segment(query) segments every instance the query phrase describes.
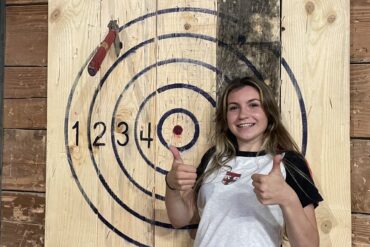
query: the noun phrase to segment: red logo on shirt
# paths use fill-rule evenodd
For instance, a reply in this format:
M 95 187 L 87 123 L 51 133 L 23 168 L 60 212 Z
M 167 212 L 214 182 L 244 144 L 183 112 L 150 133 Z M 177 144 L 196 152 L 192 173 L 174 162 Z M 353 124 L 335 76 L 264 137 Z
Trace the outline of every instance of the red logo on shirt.
M 231 184 L 232 183 L 238 180 L 241 176 L 241 174 L 236 173 L 228 171 L 223 179 L 222 183 L 225 185 Z

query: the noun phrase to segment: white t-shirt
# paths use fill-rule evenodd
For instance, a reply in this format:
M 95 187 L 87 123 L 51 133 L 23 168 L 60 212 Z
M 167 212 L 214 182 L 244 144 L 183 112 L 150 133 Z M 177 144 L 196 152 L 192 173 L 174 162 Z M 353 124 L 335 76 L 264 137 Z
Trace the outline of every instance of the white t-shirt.
M 256 153 L 248 152 L 238 152 L 238 156 L 229 162 L 230 169 L 225 167 L 208 176 L 203 182 L 198 194 L 197 204 L 200 217 L 200 220 L 194 245 L 198 247 L 221 246 L 235 247 L 246 246 L 255 247 L 280 246 L 282 240 L 284 220 L 280 206 L 276 205 L 263 205 L 257 200 L 256 195 L 253 190 L 251 175 L 256 173 L 263 174 L 268 174 L 272 168 L 272 155 L 264 154 L 256 157 Z M 283 165 L 281 165 L 281 171 L 284 178 L 286 177 L 286 171 Z

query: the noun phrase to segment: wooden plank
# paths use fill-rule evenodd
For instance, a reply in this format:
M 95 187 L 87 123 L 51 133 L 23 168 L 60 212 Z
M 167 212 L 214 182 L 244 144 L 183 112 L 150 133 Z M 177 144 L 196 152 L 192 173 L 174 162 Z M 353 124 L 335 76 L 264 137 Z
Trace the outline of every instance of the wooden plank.
M 279 95 L 280 83 L 280 56 L 281 52 L 280 33 L 280 1 L 276 0 L 266 1 L 252 1 L 239 0 L 235 1 L 218 1 L 218 11 L 219 15 L 217 27 L 217 38 L 224 43 L 228 44 L 228 48 L 235 49 L 248 59 L 251 64 L 249 67 L 238 57 L 234 53 L 222 46 L 217 46 L 217 66 L 228 78 L 242 77 L 247 75 L 264 79 L 267 84 L 271 85 L 276 95 Z M 224 14 L 228 18 L 223 18 Z
M 370 140 L 360 140 L 352 139 L 351 146 L 351 174 L 352 208 L 352 212 L 361 213 L 370 213 L 370 157 Z
M 25 246 L 40 247 L 44 246 L 44 226 L 41 224 L 36 224 L 38 225 L 24 223 L 24 224 L 17 223 L 11 222 L 3 221 L 1 225 L 1 246 L 8 247 Z
M 351 54 L 350 59 L 351 57 L 351 62 L 370 62 L 370 2 L 366 0 L 352 0 L 350 8 L 351 20 Z
M 351 82 L 350 86 L 351 126 L 351 137 L 370 137 L 370 64 L 351 64 Z
M 3 166 L 2 175 L 2 189 L 5 190 L 41 191 L 45 192 L 45 175 L 46 153 L 46 131 L 42 130 L 23 130 L 13 129 L 15 130 L 5 129 L 4 132 Z
M 46 216 L 46 230 L 45 241 L 47 246 L 126 246 L 130 243 L 139 243 L 153 247 L 153 198 L 139 190 L 124 173 L 123 168 L 138 183 L 149 192 L 154 191 L 154 170 L 146 164 L 136 147 L 134 135 L 135 118 L 140 105 L 151 92 L 155 91 L 156 72 L 155 68 L 139 78 L 124 96 L 116 114 L 113 113 L 118 98 L 131 78 L 137 73 L 150 65 L 155 64 L 156 45 L 154 41 L 156 29 L 156 16 L 149 17 L 128 27 L 119 34 L 125 46 L 120 55 L 128 51 L 127 56 L 112 72 L 103 85 L 99 85 L 100 80 L 117 59 L 112 48 L 108 53 L 97 76 L 91 77 L 84 66 L 88 61 L 90 55 L 108 33 L 107 24 L 112 19 L 119 19 L 119 26 L 145 14 L 155 13 L 156 8 L 155 1 L 111 1 L 97 2 L 60 0 L 61 1 L 49 1 L 49 53 L 48 76 L 48 97 L 47 194 L 48 210 Z M 127 145 L 118 146 L 118 152 L 114 153 L 111 136 L 112 132 L 121 143 L 128 141 Z M 151 120 L 152 106 L 148 106 L 149 110 L 142 114 L 146 124 Z M 147 138 L 148 125 L 139 121 L 137 132 L 144 131 Z M 94 139 L 104 132 L 98 142 L 106 145 L 93 145 Z M 147 40 L 152 41 L 135 50 L 134 47 Z M 60 194 L 66 195 L 68 200 L 60 201 Z M 111 127 L 112 116 L 116 117 L 116 123 Z M 152 136 L 155 130 L 153 122 L 151 129 Z M 121 168 L 118 162 L 119 158 L 123 162 Z M 91 127 L 87 122 L 91 116 Z M 91 130 L 91 138 L 86 134 Z M 59 73 L 61 68 L 65 73 Z M 93 98 L 96 91 L 97 97 Z
M 18 246 L 30 246 L 34 247 L 39 246 L 44 246 L 44 226 L 45 204 L 45 198 L 44 194 L 9 192 L 2 192 L 1 203 L 1 208 L 2 214 L 1 223 L 0 240 L 1 246 L 7 247 Z
M 44 4 L 42 3 L 47 4 L 48 2 L 48 0 L 6 0 L 6 4 L 9 5 L 17 5 L 34 4 Z
M 199 126 L 199 137 L 194 140 L 189 149 L 182 151 L 181 155 L 185 163 L 197 166 L 202 156 L 210 145 L 209 137 L 213 125 L 211 120 L 214 114 L 214 107 L 205 97 L 193 90 L 187 89 L 179 84 L 194 86 L 198 92 L 201 90 L 214 99 L 216 95 L 216 75 L 213 70 L 206 68 L 203 64 L 212 67 L 216 67 L 216 43 L 201 37 L 216 38 L 217 12 L 217 0 L 198 0 L 189 2 L 185 0 L 170 1 L 160 0 L 158 4 L 158 10 L 182 8 L 191 7 L 195 9 L 200 9 L 204 11 L 174 11 L 170 13 L 157 16 L 157 34 L 159 40 L 157 44 L 157 61 L 161 62 L 176 59 L 183 62 L 165 64 L 157 68 L 156 88 L 158 89 L 178 83 L 178 88 L 158 94 L 155 99 L 155 123 L 164 120 L 160 131 L 157 135 L 162 135 L 165 142 L 180 147 L 191 143 L 195 132 L 195 126 Z M 176 230 L 155 226 L 155 246 L 193 246 L 190 230 Z M 171 170 L 173 157 L 164 144 L 156 138 L 155 151 L 155 164 L 162 169 Z M 169 223 L 164 201 L 157 199 L 155 203 L 155 220 Z M 155 177 L 155 190 L 156 194 L 164 196 L 165 192 L 164 174 L 156 172 Z M 183 131 L 178 135 L 174 134 L 175 125 L 181 127 Z M 166 113 L 175 109 L 183 109 L 183 112 L 176 112 L 166 117 Z M 172 38 L 166 39 L 161 39 L 162 36 L 173 34 Z M 194 115 L 193 121 L 184 111 L 189 112 Z M 182 34 L 187 37 L 179 37 L 174 34 Z M 189 58 L 189 63 L 183 60 Z
M 355 247 L 366 247 L 370 246 L 370 215 L 358 214 L 353 214 L 352 217 L 352 246 Z
M 100 222 L 96 214 L 91 209 L 79 190 L 71 172 L 66 153 L 64 130 L 64 124 L 68 97 L 71 87 L 81 68 L 98 43 L 101 36 L 100 13 L 101 2 L 81 1 L 49 0 L 48 7 L 49 11 L 48 26 L 48 96 L 47 149 L 46 194 L 47 209 L 45 217 L 45 246 L 53 246 L 57 247 L 68 246 L 87 246 L 96 247 L 97 226 Z M 78 161 L 79 171 L 83 170 L 84 174 L 81 183 L 97 176 L 96 175 L 86 150 L 79 151 L 79 147 L 76 147 L 72 158 Z M 92 203 L 96 203 L 98 191 L 96 180 L 92 180 L 84 187 Z M 79 87 L 80 98 L 81 101 L 95 89 L 96 85 L 95 80 L 100 79 L 97 77 L 86 87 L 83 93 Z M 86 99 L 80 103 L 83 109 L 89 106 L 90 100 Z M 87 136 L 81 133 L 80 145 L 86 142 Z M 73 109 L 76 115 L 81 111 Z M 60 195 L 64 196 L 65 200 L 60 200 Z M 87 123 L 85 119 L 82 127 Z M 86 134 L 86 130 L 80 131 Z
M 30 99 L 4 99 L 4 128 L 12 128 L 35 129 L 46 129 L 46 98 L 32 98 Z
M 9 66 L 18 65 L 27 66 L 32 65 L 47 66 L 47 35 L 48 29 L 47 16 L 48 10 L 47 5 L 28 5 L 26 6 L 10 6 L 6 8 L 6 30 L 5 65 Z
M 46 89 L 47 81 L 46 83 L 47 73 L 47 67 L 5 67 L 4 90 L 4 98 L 23 98 L 42 97 L 46 97 Z
M 156 90 L 157 69 L 153 67 L 141 75 L 137 74 L 142 70 L 147 69 L 156 62 L 156 15 L 141 19 L 120 32 L 120 37 L 125 45 L 121 53 L 129 55 L 117 65 L 99 92 L 92 115 L 92 122 L 101 121 L 111 123 L 112 117 L 116 117 L 113 129 L 115 136 L 113 140 L 107 135 L 104 139 L 107 145 L 101 148 L 96 148 L 96 160 L 102 175 L 107 182 L 107 186 L 103 186 L 100 182 L 97 186 L 100 192 L 97 196 L 99 210 L 113 226 L 121 232 L 124 236 L 116 234 L 102 222 L 98 223 L 97 246 L 126 246 L 137 241 L 136 245 L 155 246 L 154 235 L 154 197 L 152 193 L 154 189 L 154 169 L 145 162 L 144 157 L 151 161 L 155 160 L 155 135 L 156 131 L 155 112 L 155 101 L 148 97 Z M 119 20 L 119 24 L 123 25 L 141 16 L 156 13 L 156 1 L 143 0 L 116 0 L 107 2 L 101 5 L 101 13 L 102 23 L 100 29 L 101 35 L 105 35 L 107 31 L 106 26 L 111 18 Z M 113 47 L 110 56 L 106 59 L 101 69 L 101 77 L 111 67 L 116 58 L 113 54 Z M 149 42 L 132 52 L 129 51 L 144 42 Z M 117 145 L 117 141 L 123 143 L 127 141 L 125 146 Z M 88 78 L 84 83 L 90 84 L 92 80 Z M 136 74 L 137 79 L 128 84 Z M 108 187 L 113 193 L 107 193 Z M 126 204 L 125 210 L 120 204 Z M 86 118 L 81 113 L 80 119 Z M 115 142 L 116 152 L 114 150 L 113 142 Z M 142 111 L 138 111 L 142 104 Z M 119 126 L 120 122 L 126 125 Z M 116 103 L 118 108 L 114 111 Z M 101 41 L 96 40 L 96 45 Z M 112 129 L 108 127 L 110 134 Z M 142 153 L 138 152 L 141 147 Z M 143 103 L 148 99 L 147 104 Z M 84 109 L 80 109 L 83 114 Z M 117 198 L 112 197 L 117 194 Z
M 316 210 L 321 240 L 321 246 L 351 246 L 351 234 L 350 175 L 349 110 L 350 106 L 349 97 L 349 0 L 338 1 L 334 0 L 322 1 L 306 1 L 284 0 L 282 4 L 282 38 L 283 54 L 281 107 L 284 120 L 293 136 L 302 147 L 305 142 L 302 127 L 307 127 L 307 143 L 306 156 L 311 166 L 315 181 L 325 201 Z M 302 124 L 302 112 L 307 120 L 307 125 Z M 299 88 L 302 96 L 296 93 Z
M 12 222 L 16 223 L 20 223 L 37 224 L 42 225 L 44 224 L 45 208 L 45 198 L 44 193 L 37 193 L 15 192 L 9 192 L 3 191 L 1 199 L 2 217 L 2 221 Z

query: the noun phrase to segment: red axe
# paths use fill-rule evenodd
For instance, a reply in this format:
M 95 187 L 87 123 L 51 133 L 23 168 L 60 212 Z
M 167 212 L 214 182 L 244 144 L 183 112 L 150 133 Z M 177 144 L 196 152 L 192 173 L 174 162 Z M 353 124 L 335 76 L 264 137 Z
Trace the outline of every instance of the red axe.
M 107 52 L 114 41 L 115 53 L 118 58 L 120 51 L 122 47 L 122 43 L 120 42 L 118 32 L 119 34 L 119 27 L 117 21 L 118 20 L 111 20 L 108 25 L 109 31 L 105 38 L 101 43 L 94 56 L 90 62 L 88 66 L 88 73 L 92 76 L 94 76 L 98 71 L 107 53 Z

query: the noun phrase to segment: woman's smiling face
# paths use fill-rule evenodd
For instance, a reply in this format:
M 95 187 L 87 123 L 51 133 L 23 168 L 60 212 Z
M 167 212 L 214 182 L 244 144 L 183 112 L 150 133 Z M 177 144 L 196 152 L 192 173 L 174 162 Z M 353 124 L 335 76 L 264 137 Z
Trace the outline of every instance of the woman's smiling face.
M 227 122 L 229 130 L 233 133 L 237 140 L 239 151 L 260 151 L 262 147 L 264 135 L 266 129 L 268 125 L 268 119 L 263 108 L 259 92 L 254 87 L 248 86 L 244 86 L 244 87 L 232 90 L 229 94 L 227 100 Z

